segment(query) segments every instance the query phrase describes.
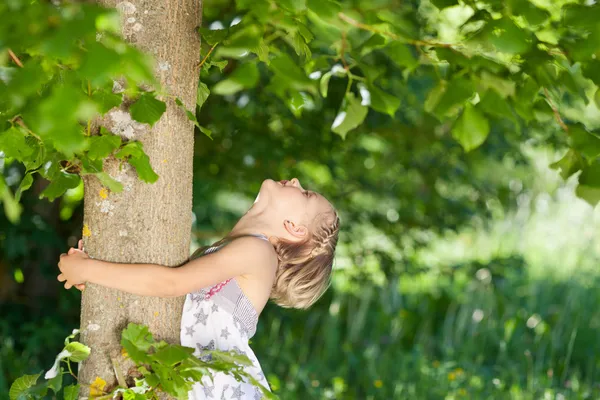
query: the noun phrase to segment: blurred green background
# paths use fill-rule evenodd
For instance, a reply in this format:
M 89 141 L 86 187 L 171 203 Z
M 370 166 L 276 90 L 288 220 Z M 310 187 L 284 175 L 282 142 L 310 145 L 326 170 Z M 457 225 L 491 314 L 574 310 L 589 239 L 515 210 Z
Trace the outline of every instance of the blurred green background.
M 595 190 L 580 191 L 598 184 L 598 137 L 594 131 L 600 124 L 597 63 L 599 6 L 575 1 L 414 1 L 284 2 L 204 1 L 202 57 L 215 49 L 201 71 L 201 79 L 211 93 L 196 114 L 200 126 L 211 131 L 212 141 L 198 129 L 195 142 L 192 250 L 221 238 L 251 205 L 263 179 L 299 178 L 304 187 L 321 192 L 338 208 L 342 221 L 331 290 L 309 311 L 280 309 L 270 304 L 264 310 L 252 344 L 272 387 L 282 399 L 600 399 L 600 271 L 600 211 L 592 206 L 600 198 Z M 49 182 L 37 175 L 30 189 L 22 192 L 19 219 L 6 196 L 0 218 L 0 400 L 8 399 L 8 387 L 18 376 L 50 369 L 64 339 L 79 324 L 80 292 L 66 289 L 56 281 L 58 256 L 80 239 L 83 216 L 83 185 L 70 189 L 53 201 L 38 198 Z M 460 110 L 476 106 L 486 123 L 467 125 L 484 139 L 472 150 L 455 126 Z M 16 191 L 26 171 L 17 158 L 0 154 L 0 171 L 7 188 Z M 332 132 L 335 118 L 351 104 L 364 116 L 351 130 Z M 505 27 L 485 40 L 475 34 L 479 22 L 493 26 L 492 20 L 513 21 L 519 29 Z M 540 55 L 551 42 L 569 49 L 550 61 Z M 569 3 L 581 3 L 578 10 L 583 34 L 562 7 Z M 473 86 L 473 93 L 443 92 L 448 81 Z M 0 41 L 0 82 L 11 73 Z M 224 46 L 216 36 L 239 23 L 241 27 Z M 586 159 L 582 174 L 575 173 L 569 153 Z M 349 93 L 365 101 L 363 82 L 373 102 L 368 105 L 349 102 Z M 9 107 L 0 109 L 1 128 L 8 126 Z M 456 47 L 422 45 L 421 39 L 437 43 L 462 43 Z M 546 62 L 556 68 L 556 74 L 536 68 Z M 572 43 L 583 43 L 586 37 L 586 56 Z M 463 56 L 476 48 L 486 57 Z M 298 70 L 281 69 L 281 65 L 299 65 Z M 408 43 L 401 48 L 389 36 Z M 15 16 L 15 33 L 23 26 Z M 548 167 L 564 156 L 561 166 Z M 481 48 L 483 39 L 495 47 Z M 267 64 L 269 56 L 281 61 Z M 434 93 L 442 87 L 442 100 Z

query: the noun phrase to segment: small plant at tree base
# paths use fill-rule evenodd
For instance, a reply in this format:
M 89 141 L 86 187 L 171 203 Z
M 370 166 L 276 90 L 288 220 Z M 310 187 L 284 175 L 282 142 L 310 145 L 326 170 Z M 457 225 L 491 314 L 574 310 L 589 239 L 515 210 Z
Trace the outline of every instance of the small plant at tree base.
M 134 362 L 140 378 L 134 378 L 135 386 L 129 388 L 122 375 L 117 377 L 118 385 L 110 389 L 106 388 L 106 381 L 98 376 L 90 386 L 90 398 L 99 399 L 121 399 L 128 400 L 157 399 L 157 392 L 165 392 L 179 399 L 187 399 L 187 395 L 195 382 L 200 382 L 204 376 L 209 376 L 212 381 L 213 372 L 224 372 L 232 375 L 239 381 L 246 381 L 260 388 L 265 399 L 278 399 L 275 395 L 262 385 L 253 377 L 243 370 L 243 365 L 252 365 L 247 356 L 233 351 L 207 350 L 202 353 L 212 359 L 208 363 L 193 355 L 195 349 L 175 344 L 170 344 L 164 341 L 155 341 L 147 326 L 129 323 L 122 333 L 121 343 L 124 354 Z M 11 386 L 9 393 L 10 400 L 43 399 L 50 389 L 57 395 L 61 392 L 65 400 L 74 400 L 78 398 L 80 383 L 63 387 L 63 375 L 69 373 L 75 378 L 70 362 L 81 362 L 89 356 L 90 348 L 79 342 L 71 341 L 80 331 L 75 328 L 65 340 L 65 347 L 57 356 L 53 367 L 45 373 L 43 381 L 37 382 L 42 372 L 32 375 L 24 375 L 15 380 Z M 67 370 L 60 364 L 65 362 Z

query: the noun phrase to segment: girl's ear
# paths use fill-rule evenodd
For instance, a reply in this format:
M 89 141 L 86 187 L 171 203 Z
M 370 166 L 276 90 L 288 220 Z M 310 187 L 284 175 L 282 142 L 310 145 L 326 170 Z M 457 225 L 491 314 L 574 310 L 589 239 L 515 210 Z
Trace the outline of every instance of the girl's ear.
M 308 229 L 303 225 L 297 225 L 293 223 L 293 222 L 289 220 L 285 220 L 284 222 L 284 226 L 287 231 L 288 232 L 295 238 L 300 239 L 304 239 L 308 233 Z

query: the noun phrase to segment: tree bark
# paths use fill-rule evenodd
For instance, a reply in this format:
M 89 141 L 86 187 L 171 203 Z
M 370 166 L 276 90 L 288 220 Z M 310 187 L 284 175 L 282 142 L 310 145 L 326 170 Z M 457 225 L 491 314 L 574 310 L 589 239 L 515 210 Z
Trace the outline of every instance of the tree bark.
M 128 135 L 134 134 L 133 139 L 141 141 L 159 178 L 154 184 L 147 184 L 139 180 L 134 169 L 126 163 L 119 167 L 119 160 L 110 157 L 103 162 L 105 171 L 123 183 L 125 190 L 120 193 L 107 192 L 93 175 L 83 176 L 85 186 L 83 233 L 85 251 L 92 257 L 112 262 L 135 263 L 154 263 L 173 267 L 183 264 L 189 256 L 192 219 L 192 189 L 194 126 L 172 100 L 162 99 L 167 102 L 167 111 L 153 127 L 132 121 Z M 115 359 L 125 376 L 132 363 L 122 358 L 120 342 L 121 332 L 129 322 L 147 324 L 155 339 L 180 344 L 180 323 L 184 297 L 169 299 L 133 295 L 89 283 L 82 295 L 80 340 L 91 348 L 90 357 L 79 365 L 80 399 L 89 397 L 89 386 L 97 376 L 105 380 L 109 389 L 117 384 L 111 358 Z M 180 98 L 189 110 L 195 110 L 199 72 L 200 40 L 196 29 L 201 23 L 202 0 L 98 0 L 105 6 L 118 8 L 121 15 L 123 36 L 139 48 L 152 54 L 156 62 L 155 74 L 167 92 Z

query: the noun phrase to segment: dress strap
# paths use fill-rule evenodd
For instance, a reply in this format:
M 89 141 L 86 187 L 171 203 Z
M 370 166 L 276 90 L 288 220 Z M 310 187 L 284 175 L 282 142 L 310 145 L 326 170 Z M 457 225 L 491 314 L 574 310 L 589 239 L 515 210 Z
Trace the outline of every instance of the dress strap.
M 207 246 L 198 248 L 190 257 L 190 259 L 198 258 L 203 255 L 212 253 L 220 249 L 235 239 L 239 237 L 249 236 L 253 236 L 264 240 L 269 241 L 268 237 L 265 235 L 260 233 L 256 234 L 249 233 L 235 237 L 227 237 L 222 239 L 215 244 L 211 246 Z

